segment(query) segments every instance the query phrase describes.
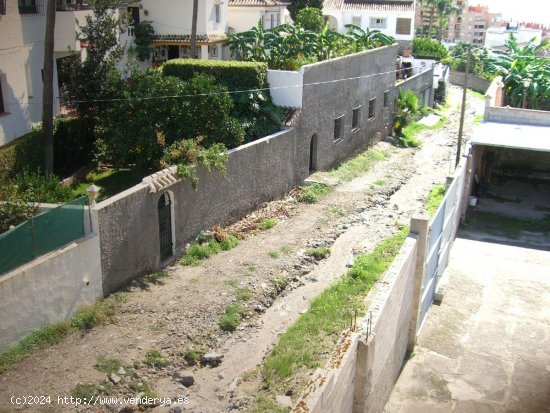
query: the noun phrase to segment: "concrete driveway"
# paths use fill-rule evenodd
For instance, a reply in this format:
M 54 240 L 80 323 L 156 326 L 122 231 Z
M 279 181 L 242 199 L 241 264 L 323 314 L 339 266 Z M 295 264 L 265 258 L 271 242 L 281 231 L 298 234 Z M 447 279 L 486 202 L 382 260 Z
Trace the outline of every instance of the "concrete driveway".
M 385 413 L 477 412 L 535 413 L 550 412 L 550 252 L 457 238 L 453 247 L 448 269 L 450 278 L 446 294 L 441 305 L 432 306 L 414 354 L 404 367 L 385 409 Z

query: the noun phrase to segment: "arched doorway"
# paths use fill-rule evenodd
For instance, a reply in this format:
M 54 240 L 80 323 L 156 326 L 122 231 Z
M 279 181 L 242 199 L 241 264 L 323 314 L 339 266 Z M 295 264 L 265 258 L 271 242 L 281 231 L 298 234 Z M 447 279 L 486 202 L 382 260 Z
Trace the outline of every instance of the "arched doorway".
M 309 162 L 309 172 L 310 174 L 314 173 L 317 169 L 317 154 L 318 138 L 316 134 L 314 134 L 311 139 L 310 143 Z
M 165 192 L 160 198 L 158 202 L 159 237 L 160 241 L 160 253 L 161 261 L 173 255 L 172 223 L 171 210 L 171 199 L 169 193 Z

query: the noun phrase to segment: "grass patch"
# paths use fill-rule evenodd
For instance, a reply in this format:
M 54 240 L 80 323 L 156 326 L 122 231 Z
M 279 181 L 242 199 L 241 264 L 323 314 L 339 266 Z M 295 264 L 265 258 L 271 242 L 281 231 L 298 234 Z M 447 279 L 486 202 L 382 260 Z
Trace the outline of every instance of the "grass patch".
M 484 94 L 477 92 L 471 89 L 468 89 L 467 91 L 468 95 L 474 98 L 481 100 L 485 100 L 485 98 Z
M 337 215 L 341 217 L 347 216 L 348 214 L 346 211 L 340 208 L 336 207 L 331 207 L 327 210 L 331 213 Z
M 286 384 L 292 382 L 295 394 L 300 394 L 307 381 L 311 370 L 321 366 L 336 344 L 342 331 L 349 327 L 350 319 L 356 310 L 359 314 L 365 313 L 361 302 L 373 285 L 390 265 L 399 251 L 409 231 L 408 228 L 403 228 L 395 235 L 381 243 L 374 252 L 359 256 L 350 270 L 337 282 L 325 290 L 313 300 L 308 311 L 304 314 L 280 336 L 272 351 L 267 357 L 262 368 L 262 390 L 256 400 L 256 410 L 265 403 L 264 398 L 272 399 L 277 394 L 284 392 Z
M 200 242 L 193 243 L 187 250 L 184 256 L 180 261 L 183 266 L 197 265 L 199 261 L 209 258 L 209 257 L 222 251 L 227 251 L 235 247 L 239 244 L 238 238 L 234 236 L 228 236 L 224 241 L 220 242 L 214 239 L 210 239 L 209 241 L 200 243 Z
M 386 181 L 382 179 L 377 179 L 379 180 L 374 181 L 373 185 L 378 186 L 382 186 L 386 185 Z
M 181 353 L 185 361 L 191 366 L 198 364 L 202 355 L 206 354 L 206 353 L 203 349 L 186 348 Z
M 88 174 L 85 181 L 77 185 L 74 190 L 75 196 L 82 196 L 87 195 L 87 188 L 93 183 L 100 188 L 100 191 L 98 200 L 104 200 L 125 190 L 141 182 L 143 175 L 131 169 L 121 169 L 117 170 L 113 169 L 109 169 L 101 172 L 93 171 Z
M 125 294 L 118 293 L 100 301 L 92 306 L 82 307 L 72 318 L 68 320 L 48 325 L 24 338 L 11 348 L 0 354 L 0 374 L 7 370 L 10 366 L 33 354 L 42 349 L 48 348 L 60 342 L 67 336 L 80 330 L 89 329 L 97 325 L 109 323 L 113 321 L 116 308 L 125 301 Z
M 222 281 L 225 282 L 223 283 L 234 288 L 237 288 L 239 285 L 239 281 L 235 279 L 228 279 L 230 280 L 226 280 Z
M 262 230 L 267 230 L 272 228 L 277 225 L 278 222 L 276 218 L 267 218 L 260 224 L 259 228 Z
M 162 355 L 159 350 L 155 349 L 151 349 L 146 353 L 145 358 L 143 362 L 148 366 L 160 368 L 166 366 L 167 362 L 167 361 Z
M 470 216 L 467 222 L 467 226 L 475 226 L 477 230 L 491 234 L 503 236 L 513 239 L 519 239 L 523 231 L 543 234 L 549 237 L 550 229 L 550 214 L 541 220 L 523 219 L 508 217 L 487 212 L 475 211 Z
M 285 245 L 281 246 L 280 250 L 283 254 L 288 255 L 292 252 L 292 247 L 288 245 Z
M 278 258 L 279 256 L 279 252 L 275 250 L 272 250 L 268 252 L 268 256 L 274 259 Z
M 313 257 L 317 260 L 321 260 L 330 256 L 330 248 L 326 247 L 316 247 L 318 248 L 311 249 L 307 249 L 304 254 L 307 256 L 309 256 Z
M 441 184 L 438 184 L 433 186 L 425 202 L 424 206 L 427 213 L 429 217 L 433 217 L 437 211 L 445 195 L 446 189 L 445 185 Z
M 298 201 L 304 203 L 315 203 L 317 202 L 331 192 L 333 190 L 329 186 L 319 183 L 313 183 L 308 185 L 303 188 L 303 192 L 298 196 Z
M 349 181 L 358 176 L 371 169 L 374 164 L 389 157 L 389 153 L 388 152 L 376 149 L 370 149 L 342 164 L 337 168 L 331 172 L 332 176 L 345 181 Z
M 116 373 L 123 365 L 121 361 L 117 359 L 104 357 L 103 356 L 98 359 L 98 361 L 94 367 L 99 371 L 107 374 Z
M 244 308 L 238 305 L 230 305 L 226 307 L 224 315 L 220 316 L 218 323 L 221 328 L 226 331 L 234 331 L 242 321 L 242 318 L 245 313 L 246 312 Z
M 243 301 L 247 301 L 251 299 L 252 297 L 252 291 L 248 288 L 240 288 L 235 291 L 235 296 L 238 300 Z
M 424 125 L 417 122 L 412 122 L 403 128 L 401 135 L 398 139 L 398 145 L 404 147 L 421 147 L 421 142 L 416 138 L 420 133 L 426 130 L 436 130 L 442 127 L 445 123 L 447 119 L 445 117 L 441 117 L 439 121 L 435 125 L 431 126 Z

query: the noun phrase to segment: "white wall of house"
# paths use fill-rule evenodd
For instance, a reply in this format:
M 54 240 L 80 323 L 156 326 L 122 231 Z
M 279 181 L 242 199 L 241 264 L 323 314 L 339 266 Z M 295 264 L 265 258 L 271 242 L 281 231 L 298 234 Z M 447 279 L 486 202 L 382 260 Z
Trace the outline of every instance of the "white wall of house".
M 542 40 L 542 30 L 530 29 L 521 27 L 516 30 L 507 30 L 506 27 L 492 27 L 487 30 L 485 38 L 485 47 L 497 47 L 504 46 L 506 41 L 512 33 L 516 38 L 518 43 L 525 43 L 534 38 L 535 40 L 534 44 L 539 45 Z
M 4 109 L 0 116 L 0 146 L 30 131 L 33 123 L 41 122 L 42 100 L 42 72 L 44 53 L 44 37 L 45 31 L 44 0 L 37 0 L 37 13 L 31 14 L 20 14 L 17 1 L 6 1 L 6 15 L 0 15 L 0 81 Z M 57 87 L 54 87 L 54 113 L 57 114 L 59 109 Z M 57 85 L 57 73 L 54 71 L 54 84 Z
M 290 15 L 286 7 L 287 6 L 263 7 L 254 7 L 230 6 L 228 9 L 228 25 L 231 30 L 236 33 L 242 32 L 250 29 L 256 26 L 261 19 L 263 23 L 263 29 L 270 29 L 278 25 L 289 21 Z
M 404 40 L 409 41 L 413 39 L 414 33 L 414 11 L 343 11 L 341 19 L 339 18 L 338 31 L 345 32 L 345 25 L 350 24 L 355 24 L 362 27 L 365 31 L 367 29 L 374 29 L 393 37 L 397 40 Z M 410 28 L 408 32 L 399 34 L 397 32 L 397 19 L 410 19 Z
M 303 80 L 304 70 L 303 69 L 296 71 L 268 70 L 267 80 L 270 88 L 270 93 L 274 103 L 280 106 L 299 108 L 302 108 L 303 88 Z

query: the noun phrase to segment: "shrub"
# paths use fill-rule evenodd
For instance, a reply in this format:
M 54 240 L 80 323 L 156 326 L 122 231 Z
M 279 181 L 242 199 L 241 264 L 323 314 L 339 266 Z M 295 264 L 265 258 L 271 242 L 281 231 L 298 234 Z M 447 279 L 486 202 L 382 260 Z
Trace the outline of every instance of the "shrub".
M 234 61 L 212 60 L 180 59 L 175 59 L 169 61 L 162 66 L 162 74 L 169 76 L 174 76 L 185 81 L 192 79 L 195 74 L 203 74 L 212 76 L 216 79 L 218 83 L 227 87 L 231 90 L 256 89 L 265 87 L 267 76 L 267 64 L 256 62 L 244 62 Z
M 447 94 L 447 86 L 445 81 L 443 80 L 439 80 L 437 89 L 435 90 L 434 97 L 435 102 L 439 104 L 442 104 L 446 102 Z
M 323 28 L 325 24 L 322 14 L 320 9 L 312 7 L 306 7 L 298 12 L 296 17 L 295 24 L 298 25 L 306 30 L 309 30 L 315 32 L 320 32 Z
M 16 191 L 27 199 L 35 202 L 54 203 L 63 203 L 74 199 L 73 190 L 69 187 L 62 187 L 60 184 L 60 178 L 54 175 L 45 176 L 41 174 L 41 170 L 33 171 L 26 169 L 15 177 L 13 184 Z
M 304 187 L 303 192 L 299 195 L 298 200 L 299 202 L 308 203 L 314 203 L 318 202 L 321 198 L 330 193 L 332 189 L 328 186 L 320 183 L 313 183 Z
M 273 228 L 278 222 L 276 218 L 268 218 L 263 221 L 262 222 L 259 227 L 262 230 L 267 230 Z
M 3 183 L 5 184 L 0 184 L 0 234 L 10 229 L 11 226 L 16 226 L 29 219 L 38 212 L 38 207 L 36 204 L 32 203 L 27 194 L 19 194 L 14 186 Z
M 448 55 L 448 53 L 444 46 L 438 41 L 427 37 L 415 37 L 413 40 L 412 53 L 415 57 L 420 58 L 418 57 L 433 58 L 439 60 L 446 58 Z
M 0 147 L 0 181 L 15 177 L 17 173 L 25 168 L 36 169 L 44 165 L 44 153 L 43 136 L 40 129 L 36 129 L 16 139 L 4 146 Z
M 395 110 L 393 124 L 393 130 L 394 134 L 399 135 L 402 133 L 402 129 L 413 120 L 413 116 L 418 113 L 419 105 L 419 99 L 415 92 L 411 90 L 400 90 L 397 97 L 395 105 Z
M 134 38 L 136 57 L 142 62 L 149 59 L 150 55 L 153 50 L 151 46 L 154 34 L 154 30 L 150 22 L 145 20 L 138 23 L 134 24 L 134 28 L 135 40 Z

